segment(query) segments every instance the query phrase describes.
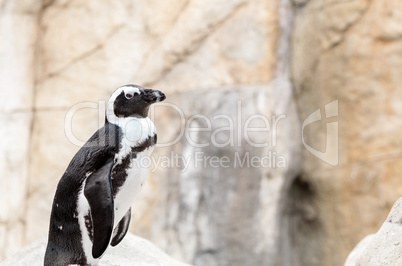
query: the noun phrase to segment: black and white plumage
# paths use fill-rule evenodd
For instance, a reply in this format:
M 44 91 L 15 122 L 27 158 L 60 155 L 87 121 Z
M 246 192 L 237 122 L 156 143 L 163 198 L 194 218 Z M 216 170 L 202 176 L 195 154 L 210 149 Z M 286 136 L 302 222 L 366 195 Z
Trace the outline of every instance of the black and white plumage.
M 52 208 L 47 248 L 45 256 L 45 265 L 67 265 L 71 264 L 88 265 L 97 265 L 100 258 L 104 253 L 109 245 L 115 246 L 123 239 L 128 230 L 131 214 L 131 206 L 135 197 L 145 182 L 147 175 L 147 169 L 138 164 L 142 157 L 150 155 L 157 140 L 156 130 L 152 121 L 147 117 L 149 107 L 152 103 L 163 101 L 166 97 L 161 91 L 150 90 L 134 85 L 126 85 L 116 90 L 109 99 L 107 108 L 105 125 L 97 131 L 77 153 L 73 158 L 58 184 Z

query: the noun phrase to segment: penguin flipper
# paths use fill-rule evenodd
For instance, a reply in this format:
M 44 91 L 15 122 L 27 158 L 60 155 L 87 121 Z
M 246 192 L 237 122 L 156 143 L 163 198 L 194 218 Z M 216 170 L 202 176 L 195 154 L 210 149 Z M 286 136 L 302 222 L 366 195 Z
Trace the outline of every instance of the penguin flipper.
M 113 238 L 111 242 L 111 244 L 113 247 L 119 244 L 122 240 L 126 234 L 128 230 L 130 221 L 131 219 L 131 207 L 120 221 L 115 229 L 113 234 Z
M 84 194 L 89 203 L 91 216 L 93 225 L 93 239 L 92 256 L 95 258 L 99 258 L 106 250 L 109 244 L 113 230 L 114 216 L 113 190 L 111 183 L 111 171 L 113 164 L 113 159 L 109 158 L 103 166 L 95 172 L 90 175 L 87 179 L 84 190 Z

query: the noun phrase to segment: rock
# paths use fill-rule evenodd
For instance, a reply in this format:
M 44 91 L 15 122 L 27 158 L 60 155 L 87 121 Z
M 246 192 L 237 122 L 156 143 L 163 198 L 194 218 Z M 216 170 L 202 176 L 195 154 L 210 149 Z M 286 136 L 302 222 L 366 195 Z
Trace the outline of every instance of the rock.
M 197 113 L 209 115 L 215 129 L 228 126 L 226 119 L 212 119 L 216 115 L 228 116 L 243 127 L 250 115 L 262 115 L 274 123 L 272 116 L 286 115 L 278 124 L 280 133 L 250 132 L 250 139 L 262 143 L 270 136 L 279 142 L 272 145 L 272 139 L 268 139 L 271 146 L 255 150 L 247 144 L 242 131 L 236 138 L 248 146 L 244 149 L 237 144 L 214 148 L 213 143 L 208 147 L 196 149 L 206 155 L 220 158 L 229 155 L 233 161 L 235 154 L 255 156 L 268 155 L 269 150 L 286 160 L 284 167 L 238 167 L 234 170 L 209 166 L 182 173 L 181 165 L 160 169 L 150 177 L 134 206 L 131 230 L 146 237 L 174 256 L 199 265 L 231 263 L 235 265 L 278 260 L 276 243 L 282 236 L 276 232 L 281 225 L 281 217 L 274 216 L 283 210 L 281 200 L 298 172 L 298 119 L 288 72 L 286 77 L 279 75 L 276 66 L 279 30 L 278 1 L 259 1 L 232 0 L 220 2 L 210 0 L 174 0 L 166 4 L 156 1 L 119 0 L 99 3 L 58 1 L 48 1 L 42 11 L 38 26 L 39 35 L 37 64 L 38 68 L 34 102 L 35 112 L 31 141 L 32 146 L 25 230 L 25 239 L 29 243 L 47 234 L 51 203 L 57 182 L 71 158 L 81 144 L 71 140 L 65 130 L 71 129 L 77 138 L 84 141 L 101 125 L 98 113 L 103 113 L 102 101 L 106 100 L 113 89 L 125 83 L 133 83 L 163 89 L 169 101 L 185 112 L 185 120 Z M 176 113 L 157 113 L 155 122 L 161 143 L 177 133 Z M 194 149 L 184 136 L 182 140 L 168 148 L 155 150 L 155 159 L 164 158 L 172 153 L 189 156 Z M 88 106 L 75 114 L 71 123 L 65 124 L 65 120 L 71 107 L 81 103 Z M 214 135 L 218 143 L 226 143 L 228 135 L 227 130 Z M 236 121 L 238 100 L 242 101 L 243 121 Z M 281 48 L 287 61 L 289 54 L 287 35 Z M 192 136 L 210 139 L 213 133 L 191 132 Z M 263 121 L 254 120 L 250 125 L 263 126 Z M 214 205 L 221 206 L 210 214 L 210 210 Z M 255 210 L 250 210 L 249 205 L 258 206 Z M 290 32 L 290 24 L 285 22 L 285 26 Z M 247 247 L 255 245 L 255 250 Z M 176 123 L 174 128 L 169 123 Z M 219 204 L 222 200 L 226 205 Z
M 0 43 L 0 56 L 4 63 L 0 69 L 0 87 L 3 88 L 0 92 L 0 98 L 5 99 L 0 106 L 0 112 L 12 112 L 16 110 L 30 111 L 33 103 L 33 87 L 35 75 L 35 71 L 32 67 L 34 63 L 34 52 L 36 41 L 36 22 L 40 7 L 40 2 L 29 0 L 27 1 L 5 1 L 1 3 L 0 14 L 0 40 L 6 40 Z
M 33 115 L 32 109 L 33 105 L 33 89 L 35 76 L 34 61 L 36 38 L 36 22 L 40 8 L 40 1 L 0 1 L 0 56 L 1 60 L 0 73 L 0 96 L 2 100 L 0 106 L 0 159 L 0 168 L 2 172 L 0 179 L 0 240 L 0 260 L 6 256 L 19 250 L 24 244 L 24 226 L 26 199 L 29 171 L 29 167 L 31 126 Z
M 375 236 L 375 234 L 372 234 L 367 236 L 359 242 L 349 255 L 347 258 L 345 263 L 344 266 L 356 266 L 363 253 L 373 240 Z
M 227 115 L 236 122 L 238 98 L 246 115 L 262 115 L 272 120 L 272 115 L 287 115 L 279 121 L 276 146 L 253 149 L 242 133 L 234 132 L 244 145 L 227 145 L 195 148 L 186 139 L 186 134 L 207 142 L 213 138 L 222 145 L 231 134 L 226 131 L 214 132 L 184 130 L 182 139 L 169 147 L 158 147 L 153 158 L 164 158 L 171 153 L 189 157 L 195 150 L 214 157 L 254 155 L 258 157 L 271 151 L 286 158 L 286 167 L 189 168 L 187 173 L 181 164 L 155 168 L 133 208 L 131 231 L 146 237 L 174 256 L 198 265 L 253 265 L 341 265 L 355 243 L 371 232 L 377 231 L 395 200 L 402 195 L 402 166 L 400 133 L 402 129 L 402 59 L 401 0 L 356 0 L 352 1 L 306 0 L 249 1 L 177 0 L 166 1 L 142 0 L 69 1 L 65 0 L 0 0 L 0 76 L 0 98 L 5 99 L 0 106 L 1 121 L 7 122 L 7 128 L 0 128 L 0 165 L 4 172 L 0 179 L 0 240 L 0 260 L 47 233 L 51 204 L 58 180 L 77 149 L 103 123 L 103 106 L 113 89 L 125 83 L 136 83 L 165 91 L 169 101 L 179 109 L 160 107 L 155 120 L 162 143 L 181 133 L 177 112 L 183 109 L 185 123 L 196 113 L 208 116 L 213 130 L 231 125 L 223 118 L 213 120 L 216 115 Z M 328 132 L 330 143 L 338 147 L 327 154 L 338 162 L 329 164 L 310 153 L 308 146 L 324 154 L 327 146 L 327 125 L 338 129 Z M 300 130 L 302 122 L 319 108 L 322 119 Z M 249 132 L 249 139 L 259 142 L 266 140 L 268 133 Z M 69 122 L 70 108 L 77 105 L 82 107 Z M 325 110 L 330 102 L 337 102 L 337 110 Z M 263 121 L 253 120 L 251 126 L 263 126 Z M 306 147 L 301 144 L 302 132 Z M 248 116 L 239 124 L 245 125 Z M 70 139 L 70 128 L 75 137 Z
M 387 219 L 379 230 L 374 236 L 370 242 L 361 254 L 360 258 L 357 261 L 356 266 L 373 266 L 382 265 L 387 266 L 402 265 L 402 198 L 400 198 L 393 207 Z
M 219 3 L 209 0 L 195 0 L 190 1 L 170 30 L 169 35 L 161 41 L 154 44 L 152 51 L 135 77 L 140 83 L 169 89 L 174 92 L 179 92 L 202 88 L 218 87 L 223 85 L 248 84 L 269 82 L 273 75 L 272 61 L 275 60 L 275 46 L 276 32 L 275 27 L 277 15 L 275 11 L 277 7 L 277 2 L 255 1 L 249 2 L 242 0 L 230 0 Z
M 385 2 L 377 0 L 336 1 L 310 0 L 303 6 L 298 6 L 295 11 L 292 52 L 292 73 L 302 122 L 315 111 L 321 110 L 322 119 L 305 127 L 304 132 L 305 144 L 323 153 L 327 151 L 327 141 L 337 147 L 332 150 L 328 149 L 329 155 L 338 158 L 338 163 L 334 166 L 315 156 L 306 149 L 302 149 L 301 179 L 310 187 L 310 201 L 304 204 L 316 206 L 317 223 L 304 222 L 300 213 L 300 218 L 291 219 L 293 228 L 300 228 L 291 242 L 299 265 L 321 265 L 336 266 L 342 264 L 355 244 L 365 236 L 378 230 L 396 199 L 402 196 L 402 180 L 399 175 L 402 170 L 402 158 L 394 154 L 401 154 L 402 140 L 400 133 L 402 129 L 402 76 L 397 74 L 402 65 L 402 45 L 400 37 L 400 21 L 395 12 L 400 9 L 400 1 L 394 0 Z M 338 100 L 338 114 L 332 117 L 328 116 L 325 105 Z M 338 126 L 336 130 L 329 131 L 327 138 L 328 126 Z
M 69 162 L 80 147 L 85 143 L 88 131 L 94 132 L 99 128 L 97 116 L 98 116 L 98 109 L 85 108 L 75 112 L 70 122 L 67 116 L 68 111 L 37 111 L 34 118 L 35 122 L 32 128 L 32 144 L 31 148 L 35 151 L 35 155 L 31 157 L 30 173 L 30 177 L 33 181 L 28 188 L 29 197 L 26 200 L 27 209 L 25 215 L 27 221 L 26 226 L 26 234 L 27 242 L 30 243 L 47 235 L 48 233 L 51 205 L 55 193 L 55 189 Z M 72 129 L 70 133 L 67 129 Z M 54 151 L 57 146 L 57 152 Z M 40 224 L 44 226 L 37 226 Z
M 102 266 L 122 265 L 161 266 L 190 266 L 190 265 L 182 263 L 170 257 L 149 241 L 134 235 L 128 233 L 120 244 L 115 247 L 110 247 L 100 261 L 99 265 Z M 21 266 L 39 266 L 43 265 L 46 246 L 46 240 L 40 240 L 26 247 L 9 259 L 1 263 L 0 264 L 2 266 L 12 266 L 16 265 Z
M 369 266 L 386 265 L 384 266 L 402 265 L 402 198 L 400 198 L 394 205 L 389 214 L 386 220 L 380 229 L 376 234 L 369 235 L 359 242 L 349 255 L 344 265 L 345 266 Z
M 274 91 L 279 90 L 286 91 L 289 87 L 271 84 L 267 86 L 245 86 L 208 92 L 191 92 L 169 97 L 169 101 L 179 107 L 187 122 L 183 138 L 168 146 L 155 149 L 154 159 L 168 160 L 170 166 L 157 167 L 150 180 L 156 184 L 158 191 L 154 209 L 149 210 L 151 214 L 150 237 L 161 248 L 185 261 L 190 261 L 197 265 L 273 265 L 282 259 L 279 254 L 282 250 L 279 244 L 283 235 L 278 231 L 285 222 L 283 217 L 274 214 L 283 211 L 282 199 L 286 196 L 298 170 L 298 139 L 296 135 L 298 122 L 295 106 L 290 100 L 285 104 L 277 99 L 286 95 L 277 96 Z M 180 126 L 174 127 L 177 131 L 172 131 L 171 122 L 175 125 L 180 124 L 180 117 L 176 110 L 168 106 L 156 107 L 157 127 L 163 133 L 158 140 L 161 145 L 175 140 L 180 134 Z M 269 127 L 265 134 L 250 131 L 245 138 L 246 127 L 258 128 Z M 189 129 L 197 126 L 206 129 L 197 131 Z M 251 142 L 260 145 L 267 143 L 265 147 L 254 146 Z M 180 162 L 176 163 L 173 156 L 178 156 Z M 232 125 L 235 130 L 228 130 Z M 266 119 L 266 125 L 261 116 Z M 257 162 L 262 158 L 263 163 Z

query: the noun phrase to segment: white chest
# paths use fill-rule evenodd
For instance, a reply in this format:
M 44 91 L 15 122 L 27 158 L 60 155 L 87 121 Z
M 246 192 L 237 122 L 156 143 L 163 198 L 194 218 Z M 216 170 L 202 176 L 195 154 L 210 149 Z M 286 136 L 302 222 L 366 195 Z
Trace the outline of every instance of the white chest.
M 114 225 L 116 226 L 130 208 L 139 192 L 141 191 L 145 184 L 148 174 L 148 170 L 147 165 L 149 162 L 149 157 L 153 151 L 153 147 L 150 148 L 144 151 L 145 152 L 138 153 L 136 158 L 131 159 L 129 166 L 126 172 L 127 176 L 123 185 L 119 189 L 117 193 L 114 198 L 115 216 L 115 221 Z
M 117 125 L 121 128 L 123 135 L 121 139 L 119 152 L 115 157 L 117 164 L 122 162 L 123 159 L 131 153 L 133 147 L 137 147 L 145 141 L 150 137 L 154 136 L 156 134 L 156 130 L 155 126 L 152 121 L 148 118 L 120 118 Z
M 120 144 L 120 151 L 115 157 L 115 166 L 123 163 L 127 160 L 129 160 L 127 169 L 125 167 L 125 172 L 126 176 L 123 185 L 118 188 L 118 191 L 114 198 L 115 214 L 115 221 L 114 225 L 117 226 L 118 223 L 126 213 L 133 203 L 135 198 L 143 187 L 148 175 L 148 165 L 150 161 L 149 155 L 150 156 L 155 146 L 151 146 L 140 152 L 133 154 L 131 148 L 140 146 L 148 139 L 153 137 L 156 133 L 155 126 L 149 118 L 143 118 L 141 119 L 133 118 L 128 121 L 125 121 L 119 125 L 123 131 L 123 135 Z

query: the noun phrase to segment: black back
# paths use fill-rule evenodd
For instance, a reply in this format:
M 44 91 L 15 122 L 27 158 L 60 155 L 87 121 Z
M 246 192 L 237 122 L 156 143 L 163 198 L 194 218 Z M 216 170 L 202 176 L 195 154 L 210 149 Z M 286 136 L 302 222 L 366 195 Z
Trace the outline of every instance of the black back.
M 95 176 L 97 171 L 104 174 L 105 172 L 109 171 L 108 179 L 104 179 L 104 184 L 109 184 L 111 190 L 108 192 L 102 188 L 102 192 L 113 194 L 110 184 L 110 178 L 111 162 L 118 151 L 121 137 L 121 129 L 117 126 L 107 122 L 104 127 L 98 130 L 77 153 L 73 158 L 59 182 L 54 199 L 51 214 L 48 241 L 45 257 L 45 265 L 59 265 L 78 264 L 83 265 L 87 264 L 86 258 L 82 246 L 82 239 L 78 221 L 77 205 L 78 197 L 80 190 L 88 172 L 92 172 Z M 103 239 L 98 242 L 100 246 L 94 246 L 93 252 L 97 256 L 106 249 L 104 245 L 106 241 Z M 97 192 L 90 188 L 85 193 L 97 196 Z M 89 187 L 97 185 L 88 177 Z M 113 218 L 113 208 L 111 214 L 107 215 L 109 220 Z M 109 165 L 110 169 L 105 168 L 104 165 Z M 113 201 L 113 196 L 109 198 Z M 89 201 L 89 205 L 94 204 Z M 94 236 L 96 239 L 96 231 Z
M 114 218 L 113 190 L 111 182 L 111 170 L 113 166 L 113 159 L 109 158 L 107 162 L 98 170 L 90 175 L 87 179 L 84 190 L 84 194 L 90 206 L 90 213 L 85 218 L 90 229 L 90 238 L 93 242 L 92 255 L 95 258 L 99 258 L 108 247 L 113 230 Z

